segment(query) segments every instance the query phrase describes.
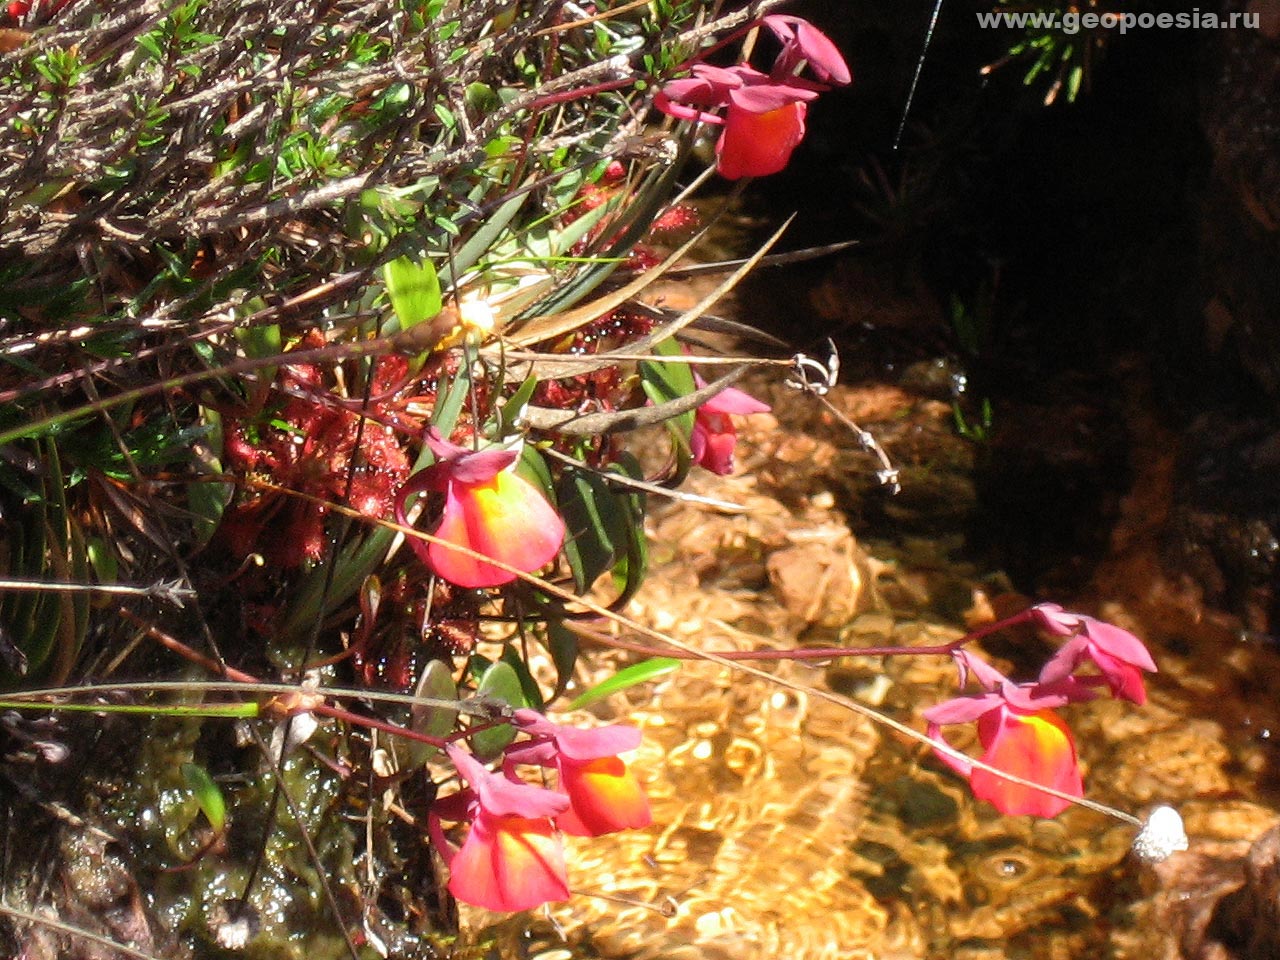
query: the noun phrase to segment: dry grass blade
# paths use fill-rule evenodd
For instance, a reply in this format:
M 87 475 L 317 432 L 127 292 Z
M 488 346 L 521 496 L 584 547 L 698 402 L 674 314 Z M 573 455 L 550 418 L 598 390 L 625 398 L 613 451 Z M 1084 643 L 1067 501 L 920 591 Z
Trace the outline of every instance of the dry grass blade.
M 709 230 L 709 223 L 656 266 L 642 273 L 625 285 L 583 305 L 557 313 L 533 318 L 522 329 L 505 337 L 508 342 L 517 346 L 527 346 L 561 337 L 574 331 L 632 300 L 662 277 L 667 270 L 673 267 L 690 252 Z
M 642 353 L 675 336 L 699 319 L 728 293 L 737 286 L 778 241 L 792 222 L 792 216 L 766 240 L 753 256 L 742 261 L 734 271 L 690 309 L 664 322 L 647 335 L 628 344 L 618 351 L 626 354 Z M 533 375 L 543 380 L 579 375 L 609 366 L 616 362 L 610 352 L 605 352 L 584 363 L 577 360 L 560 361 L 554 354 L 546 354 L 545 359 L 522 364 L 515 364 L 513 375 L 519 377 Z M 663 269 L 674 264 L 701 237 L 701 233 L 680 248 L 661 265 L 615 293 L 628 295 L 620 301 L 613 294 L 580 309 L 590 311 L 593 319 L 621 305 L 648 286 L 639 281 L 657 279 Z M 530 343 L 525 337 L 513 341 L 519 344 Z

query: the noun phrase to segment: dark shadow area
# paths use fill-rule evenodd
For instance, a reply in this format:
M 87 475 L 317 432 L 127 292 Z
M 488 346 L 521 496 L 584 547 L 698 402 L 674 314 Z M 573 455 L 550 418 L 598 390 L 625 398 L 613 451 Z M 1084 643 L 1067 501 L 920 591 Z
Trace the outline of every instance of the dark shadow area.
M 1016 60 L 984 78 L 978 74 L 1017 38 L 978 28 L 971 9 L 943 8 L 898 150 L 892 145 L 933 6 L 916 2 L 885 12 L 817 1 L 795 5 L 850 52 L 853 87 L 824 94 L 811 108 L 808 136 L 785 173 L 752 183 L 746 209 L 776 218 L 800 210 L 790 248 L 860 238 L 857 251 L 783 271 L 760 271 L 742 294 L 754 322 L 810 350 L 832 335 L 841 349 L 846 381 L 919 384 L 921 367 L 933 369 L 932 396 L 955 405 L 958 423 L 974 444 L 975 507 L 964 550 L 970 559 L 1006 570 L 1022 591 L 1079 592 L 1109 545 L 1121 498 L 1130 490 L 1144 422 L 1160 424 L 1186 443 L 1178 466 L 1178 499 L 1237 504 L 1240 512 L 1174 521 L 1165 550 L 1174 564 L 1211 554 L 1220 598 L 1230 606 L 1258 602 L 1251 585 L 1270 588 L 1277 502 L 1253 479 L 1205 485 L 1242 462 L 1269 463 L 1274 416 L 1266 362 L 1238 316 L 1215 324 L 1214 305 L 1229 244 L 1240 242 L 1238 201 L 1214 179 L 1214 100 L 1235 95 L 1221 80 L 1233 39 L 1208 30 L 1152 30 L 1102 36 L 1077 103 L 1042 104 L 1049 82 L 1022 83 L 1027 63 Z M 852 511 L 872 536 L 892 536 L 903 514 L 871 496 Z

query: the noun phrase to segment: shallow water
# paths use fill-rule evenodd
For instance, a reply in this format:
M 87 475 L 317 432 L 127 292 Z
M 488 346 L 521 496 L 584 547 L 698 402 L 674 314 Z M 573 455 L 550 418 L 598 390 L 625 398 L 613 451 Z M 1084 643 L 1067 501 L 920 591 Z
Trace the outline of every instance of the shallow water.
M 601 714 L 642 724 L 646 738 L 637 760 L 653 798 L 653 828 L 576 844 L 570 877 L 582 895 L 549 910 L 546 922 L 518 920 L 491 929 L 506 955 L 569 957 L 1042 958 L 1175 956 L 1179 930 L 1154 920 L 1161 880 L 1128 855 L 1134 828 L 1077 807 L 1050 821 L 1002 815 L 969 797 L 967 786 L 914 744 L 830 703 L 707 664 L 689 664 L 661 687 Z M 909 439 L 905 498 L 877 508 L 916 534 L 858 545 L 831 507 L 877 496 L 846 470 L 857 458 L 834 427 L 799 399 L 772 395 L 779 421 L 753 417 L 741 475 L 700 481 L 699 490 L 749 506 L 745 517 L 709 516 L 702 508 L 666 507 L 654 514 L 655 555 L 664 565 L 629 612 L 644 621 L 713 650 L 792 646 L 807 641 L 859 645 L 940 643 L 957 637 L 966 607 L 979 611 L 1005 580 L 998 570 L 979 569 L 960 552 L 972 462 L 952 432 L 946 406 L 878 388 L 840 393 L 835 402 L 866 421 L 892 407 L 885 440 Z M 1150 642 L 1161 667 L 1144 708 L 1105 699 L 1062 711 L 1076 735 L 1090 797 L 1139 815 L 1157 803 L 1180 808 L 1197 851 L 1237 855 L 1279 817 L 1275 787 L 1279 663 L 1272 650 L 1239 642 L 1230 617 L 1198 607 L 1134 549 L 1136 533 L 1108 563 L 1130 562 L 1134 569 L 1086 607 L 1135 630 Z M 865 658 L 821 668 L 781 665 L 778 674 L 847 694 L 923 729 L 917 712 L 954 692 L 954 669 L 935 658 Z M 1028 636 L 991 639 L 987 653 L 1001 667 L 1021 676 L 1036 669 L 1053 648 Z M 974 748 L 959 730 L 954 744 Z

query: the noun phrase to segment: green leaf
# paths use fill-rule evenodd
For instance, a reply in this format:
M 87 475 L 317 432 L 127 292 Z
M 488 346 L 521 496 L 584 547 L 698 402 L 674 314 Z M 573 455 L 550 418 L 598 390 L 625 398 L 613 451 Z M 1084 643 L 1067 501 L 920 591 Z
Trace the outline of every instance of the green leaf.
M 514 645 L 509 644 L 504 648 L 501 658 L 502 662 L 512 667 L 519 679 L 523 696 L 526 704 L 535 709 L 541 711 L 544 705 L 542 694 L 526 663 Z
M 459 712 L 456 708 L 443 706 L 438 703 L 426 703 L 410 707 L 410 730 L 442 739 L 453 731 Z M 458 693 L 448 665 L 441 660 L 432 660 L 426 667 L 414 691 L 414 696 L 433 701 L 449 701 L 457 699 Z M 407 741 L 411 768 L 421 766 L 439 751 L 436 747 L 417 741 Z
M 388 296 L 399 324 L 399 330 L 405 330 L 434 317 L 441 311 L 443 303 L 439 278 L 430 259 L 418 263 L 408 257 L 401 257 L 387 263 L 384 268 L 384 275 Z
M 234 493 L 234 484 L 217 482 L 211 478 L 222 475 L 222 463 L 216 452 L 222 450 L 224 441 L 221 414 L 213 408 L 201 406 L 199 410 L 201 419 L 208 425 L 208 443 L 193 445 L 192 452 L 199 479 L 186 485 L 187 507 L 192 516 L 193 533 L 197 544 L 204 545 L 211 540 Z
M 161 45 L 162 36 L 158 30 L 153 32 L 141 35 L 136 39 L 138 44 L 149 56 L 158 61 L 162 61 L 164 57 Z
M 519 676 L 509 663 L 498 662 L 490 665 L 485 669 L 477 688 L 476 696 L 501 701 L 516 709 L 527 706 Z M 516 732 L 512 725 L 504 723 L 475 733 L 469 738 L 475 754 L 483 760 L 489 760 L 498 756 L 515 738 Z M 473 657 L 473 664 L 484 661 Z
M 528 198 L 528 194 L 522 192 L 505 201 L 458 249 L 450 259 L 444 272 L 446 282 L 451 283 L 455 281 L 455 272 L 459 277 L 473 266 L 483 256 L 498 245 L 498 240 Z
M 632 519 L 629 510 L 620 503 L 605 479 L 590 471 L 567 467 L 557 490 L 560 510 L 567 528 L 564 549 L 578 592 L 586 592 L 601 574 L 613 568 L 621 554 L 619 544 L 625 544 L 628 535 L 625 527 Z
M 648 545 L 645 526 L 646 497 L 642 491 L 629 490 L 618 494 L 629 513 L 629 518 L 624 527 L 626 535 L 626 553 L 614 568 L 613 574 L 619 595 L 609 607 L 616 610 L 625 606 L 638 590 L 647 575 L 649 559 Z M 623 452 L 610 469 L 633 479 L 644 479 L 644 470 L 638 461 L 631 453 Z
M 501 106 L 497 93 L 489 86 L 481 82 L 474 82 L 467 85 L 464 94 L 464 98 L 468 107 L 477 113 L 492 113 Z
M 224 832 L 226 827 L 226 806 L 224 798 L 219 788 L 208 772 L 202 766 L 188 762 L 181 764 L 180 768 L 183 779 L 187 786 L 193 793 L 198 805 L 215 832 L 220 834 Z
M 515 466 L 517 474 L 533 484 L 545 495 L 552 506 L 556 507 L 554 480 L 545 459 L 535 445 L 529 443 L 524 443 L 521 450 L 521 455 Z
M 642 387 L 646 395 L 656 405 L 682 397 L 694 392 L 696 386 L 691 367 L 686 363 L 673 363 L 649 361 L 642 361 L 639 366 Z M 665 422 L 679 449 L 687 452 L 695 417 L 695 411 L 687 411 Z M 679 345 L 673 338 L 664 341 L 654 347 L 654 352 L 663 355 L 677 356 L 682 353 Z
M 632 665 L 621 670 L 612 677 L 589 689 L 570 702 L 565 709 L 569 710 L 580 709 L 634 686 L 655 680 L 672 672 L 680 666 L 681 661 L 673 658 L 657 657 Z
M 544 644 L 551 656 L 557 672 L 557 683 L 552 699 L 561 695 L 572 676 L 578 655 L 578 638 L 565 624 L 563 620 L 551 620 L 546 623 Z
M 517 432 L 516 422 L 523 413 L 538 383 L 537 377 L 530 375 L 504 404 L 499 413 L 498 437 L 507 437 Z

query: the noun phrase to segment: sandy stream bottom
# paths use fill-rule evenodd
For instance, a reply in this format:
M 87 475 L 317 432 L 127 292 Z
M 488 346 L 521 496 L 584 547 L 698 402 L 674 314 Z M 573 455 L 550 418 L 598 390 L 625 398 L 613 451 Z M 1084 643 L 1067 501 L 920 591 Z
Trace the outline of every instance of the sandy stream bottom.
M 997 815 L 919 746 L 835 705 L 706 663 L 689 663 L 666 681 L 599 708 L 600 720 L 626 719 L 643 727 L 646 739 L 636 759 L 654 803 L 651 829 L 573 844 L 570 877 L 580 895 L 541 914 L 488 927 L 503 956 L 554 958 L 863 958 L 879 960 L 1114 957 L 1120 960 L 1179 958 L 1178 857 L 1159 876 L 1128 857 L 1132 828 L 1076 808 L 1051 821 Z M 960 618 L 937 613 L 967 591 L 970 617 L 989 612 L 990 577 L 948 557 L 955 538 L 900 544 L 895 559 L 862 548 L 833 504 L 850 496 L 848 485 L 874 486 L 869 465 L 840 427 L 803 397 L 757 383 L 776 411 L 743 423 L 738 474 L 723 479 L 700 472 L 692 489 L 746 507 L 739 516 L 681 503 L 658 506 L 651 518 L 655 574 L 627 613 L 704 649 L 725 651 L 817 644 L 940 643 L 960 635 Z M 1231 626 L 1203 612 L 1188 613 L 1185 599 L 1129 553 L 1136 575 L 1108 602 L 1089 606 L 1153 639 L 1162 670 L 1144 709 L 1106 700 L 1069 708 L 1091 797 L 1136 812 L 1156 803 L 1174 803 L 1186 818 L 1196 864 L 1237 858 L 1280 814 L 1254 798 L 1253 779 L 1267 763 L 1258 746 L 1227 730 L 1215 690 L 1258 665 L 1219 657 L 1212 672 L 1192 656 L 1162 654 L 1157 634 L 1174 629 L 1212 636 Z M 953 694 L 954 669 L 939 658 L 865 658 L 830 668 L 785 663 L 769 669 L 806 684 L 831 686 L 923 729 L 918 711 Z M 915 466 L 961 468 L 947 406 L 882 387 L 836 390 L 832 400 L 867 426 L 882 417 L 886 446 L 907 450 Z M 474 930 L 497 918 L 472 913 L 463 918 Z M 975 746 L 957 730 L 957 746 Z

